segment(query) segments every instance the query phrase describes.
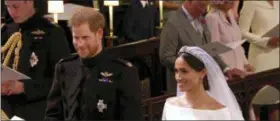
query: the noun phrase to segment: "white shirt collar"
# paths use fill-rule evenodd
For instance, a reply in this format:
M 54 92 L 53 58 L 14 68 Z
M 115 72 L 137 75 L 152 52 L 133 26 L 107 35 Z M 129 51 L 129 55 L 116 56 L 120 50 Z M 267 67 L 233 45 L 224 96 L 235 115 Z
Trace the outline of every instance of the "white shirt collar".
M 196 30 L 197 31 L 201 33 L 202 35 L 203 31 L 203 28 L 198 19 L 194 19 L 187 10 L 187 8 L 186 10 L 182 4 L 183 13 L 184 12 L 187 17 L 190 21 L 192 25 Z
M 140 0 L 141 4 L 142 4 L 143 8 L 147 6 L 146 5 L 148 4 L 148 1 L 146 0 Z

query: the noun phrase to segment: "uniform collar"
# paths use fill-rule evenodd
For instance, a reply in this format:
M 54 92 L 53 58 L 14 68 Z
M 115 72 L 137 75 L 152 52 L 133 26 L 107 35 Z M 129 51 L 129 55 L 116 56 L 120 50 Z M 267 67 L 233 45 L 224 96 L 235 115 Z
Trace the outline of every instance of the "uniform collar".
M 35 28 L 36 24 L 37 23 L 41 20 L 39 19 L 43 19 L 42 18 L 38 13 L 36 13 L 26 21 L 22 23 L 19 24 L 19 27 L 23 29 L 26 28 L 32 28 L 34 26 Z
M 81 58 L 82 65 L 84 66 L 91 67 L 97 65 L 99 64 L 97 63 L 103 62 L 101 61 L 105 61 L 103 60 L 105 55 L 103 51 L 100 52 L 100 53 L 93 57 L 89 58 Z

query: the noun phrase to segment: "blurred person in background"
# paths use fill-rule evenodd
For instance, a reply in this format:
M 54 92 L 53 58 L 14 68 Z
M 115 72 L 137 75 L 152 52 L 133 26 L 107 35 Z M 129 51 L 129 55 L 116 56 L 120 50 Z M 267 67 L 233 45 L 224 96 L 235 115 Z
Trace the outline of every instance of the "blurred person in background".
M 263 71 L 279 67 L 279 34 L 278 36 L 270 37 L 263 37 L 264 34 L 279 24 L 279 1 L 267 0 L 265 1 L 244 1 L 244 4 L 242 9 L 240 13 L 240 16 L 239 23 L 243 38 L 247 39 L 250 43 L 249 53 L 248 57 L 249 63 L 253 65 L 257 72 Z
M 250 63 L 254 67 L 256 72 L 260 72 L 276 68 L 279 68 L 279 31 L 278 35 L 267 37 L 262 36 L 273 28 L 279 25 L 279 1 L 273 0 L 265 0 L 263 1 L 244 1 L 243 6 L 240 13 L 239 24 L 242 33 L 242 37 L 248 40 L 250 44 L 248 56 L 249 65 Z M 275 110 L 271 115 L 269 120 L 279 120 L 279 110 Z M 272 104 L 275 102 L 270 102 L 269 98 L 265 98 L 266 102 L 269 102 L 268 104 Z M 253 100 L 253 104 L 255 104 L 261 100 Z M 266 94 L 269 95 L 271 94 Z
M 55 65 L 58 61 L 69 54 L 69 47 L 63 30 L 56 24 L 50 22 L 37 12 L 34 6 L 34 0 L 5 0 L 5 4 L 7 8 L 8 12 L 12 19 L 12 22 L 7 24 L 1 28 L 1 42 L 2 66 L 7 66 L 28 76 L 32 79 L 24 80 L 1 80 L 1 107 L 6 114 L 10 118 L 15 115 L 26 120 L 43 120 L 46 106 L 46 98 L 49 92 L 52 82 Z M 9 46 L 14 42 L 17 46 Z
M 211 5 L 211 11 L 207 14 L 206 19 L 207 25 L 210 31 L 211 35 L 211 41 L 213 42 L 215 41 L 220 42 L 224 44 L 235 43 L 233 42 L 241 41 L 242 38 L 240 29 L 235 19 L 235 15 L 232 9 L 234 5 L 234 1 L 226 0 L 214 0 Z M 221 54 L 221 57 L 226 64 L 232 68 L 237 68 L 246 72 L 252 73 L 254 71 L 253 67 L 249 64 L 247 58 L 246 58 L 244 49 L 240 44 L 239 46 L 232 50 L 228 52 Z

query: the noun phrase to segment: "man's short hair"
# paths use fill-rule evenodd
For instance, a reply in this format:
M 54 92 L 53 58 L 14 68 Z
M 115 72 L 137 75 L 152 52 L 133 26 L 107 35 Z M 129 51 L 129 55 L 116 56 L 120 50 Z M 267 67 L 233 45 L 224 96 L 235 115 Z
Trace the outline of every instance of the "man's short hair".
M 71 27 L 75 26 L 79 26 L 86 23 L 89 25 L 89 29 L 93 32 L 95 32 L 99 29 L 103 29 L 105 26 L 105 19 L 103 15 L 99 12 L 93 8 L 82 8 L 75 11 L 73 15 L 69 21 L 69 26 Z

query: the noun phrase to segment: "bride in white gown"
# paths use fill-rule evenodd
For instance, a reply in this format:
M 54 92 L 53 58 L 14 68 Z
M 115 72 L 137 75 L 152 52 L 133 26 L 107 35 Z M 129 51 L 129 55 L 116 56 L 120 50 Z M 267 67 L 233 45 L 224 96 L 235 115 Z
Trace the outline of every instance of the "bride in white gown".
M 175 76 L 178 86 L 177 97 L 172 97 L 167 99 L 165 103 L 163 111 L 162 120 L 244 120 L 240 108 L 234 95 L 230 89 L 226 81 L 225 77 L 217 64 L 212 57 L 203 50 L 197 47 L 189 47 L 185 46 L 180 49 L 178 57 L 175 62 Z

